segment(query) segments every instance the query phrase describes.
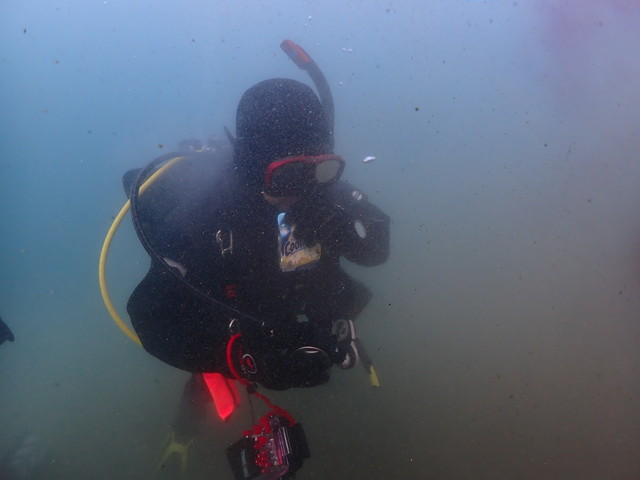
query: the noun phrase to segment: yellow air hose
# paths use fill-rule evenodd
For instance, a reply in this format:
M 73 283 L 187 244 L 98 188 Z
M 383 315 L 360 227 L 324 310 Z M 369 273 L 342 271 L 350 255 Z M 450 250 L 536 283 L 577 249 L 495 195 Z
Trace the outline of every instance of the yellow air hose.
M 108 290 L 106 278 L 106 262 L 109 249 L 113 238 L 122 220 L 130 208 L 130 201 L 127 200 L 115 218 L 106 235 L 100 255 L 98 267 L 99 283 L 104 304 L 113 320 L 123 333 L 136 343 L 142 347 L 142 343 L 136 333 L 130 328 L 125 323 L 117 312 L 111 300 Z M 185 156 L 176 156 L 170 160 L 160 168 L 144 182 L 140 188 L 139 194 L 143 194 L 152 183 L 167 170 L 179 161 L 185 158 Z

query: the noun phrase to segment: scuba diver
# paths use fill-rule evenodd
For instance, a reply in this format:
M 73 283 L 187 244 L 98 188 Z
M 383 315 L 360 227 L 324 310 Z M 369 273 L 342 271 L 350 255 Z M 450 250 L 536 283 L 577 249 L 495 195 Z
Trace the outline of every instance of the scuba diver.
M 364 285 L 347 274 L 340 265 L 341 258 L 360 265 L 375 266 L 385 262 L 389 255 L 390 219 L 357 188 L 340 179 L 346 162 L 333 152 L 333 105 L 326 81 L 315 64 L 296 44 L 284 42 L 283 49 L 294 47 L 298 65 L 310 72 L 321 98 L 306 84 L 286 78 L 267 79 L 246 90 L 237 106 L 235 137 L 226 131 L 231 148 L 206 149 L 200 142 L 191 140 L 181 143 L 178 154 L 161 156 L 145 168 L 126 172 L 122 181 L 130 197 L 132 217 L 138 235 L 151 257 L 151 268 L 128 299 L 127 310 L 143 347 L 151 354 L 170 365 L 193 373 L 186 385 L 168 445 L 161 463 L 176 455 L 186 468 L 187 449 L 197 434 L 208 404 L 220 394 L 238 396 L 228 379 L 236 379 L 255 391 L 256 384 L 275 390 L 321 385 L 328 381 L 332 365 L 348 370 L 366 357 L 355 332 L 354 321 L 372 296 Z M 171 156 L 181 158 L 140 194 L 140 188 Z M 268 478 L 288 478 L 299 466 L 289 465 L 289 471 Z

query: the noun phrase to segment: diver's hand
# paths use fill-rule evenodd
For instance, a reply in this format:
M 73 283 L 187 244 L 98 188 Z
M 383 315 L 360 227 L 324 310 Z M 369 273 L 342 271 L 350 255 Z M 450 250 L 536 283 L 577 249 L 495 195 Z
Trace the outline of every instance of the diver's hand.
M 349 218 L 342 206 L 332 199 L 325 193 L 319 193 L 307 198 L 301 199 L 291 210 L 290 215 L 291 221 L 295 226 L 295 237 L 310 246 L 318 242 L 328 246 L 336 245 L 340 243 L 344 232 L 349 223 Z
M 376 206 L 370 203 L 364 193 L 345 182 L 338 182 L 307 198 L 302 198 L 291 210 L 291 223 L 295 225 L 295 236 L 309 246 L 317 241 L 348 260 L 361 265 L 373 266 L 385 262 L 389 255 L 390 218 Z

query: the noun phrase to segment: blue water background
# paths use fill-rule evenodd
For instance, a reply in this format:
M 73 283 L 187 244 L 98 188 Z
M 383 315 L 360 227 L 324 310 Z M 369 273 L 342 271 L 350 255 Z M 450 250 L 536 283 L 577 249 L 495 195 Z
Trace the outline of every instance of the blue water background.
M 313 455 L 296 478 L 335 479 L 633 479 L 640 478 L 640 160 L 640 54 L 640 6 L 634 0 L 444 1 L 233 1 L 3 0 L 0 5 L 0 156 L 1 238 L 0 313 L 15 332 L 16 342 L 0 346 L 0 454 L 25 427 L 40 437 L 48 450 L 44 478 L 138 479 L 151 477 L 186 377 L 139 349 L 114 326 L 102 303 L 97 281 L 97 260 L 105 233 L 124 200 L 121 174 L 173 149 L 182 138 L 220 136 L 225 125 L 233 131 L 236 102 L 245 89 L 266 77 L 285 76 L 309 82 L 278 47 L 285 37 L 300 43 L 321 66 L 333 90 L 336 107 L 336 151 L 349 160 L 345 175 L 393 218 L 393 253 L 389 262 L 376 269 L 351 268 L 377 295 L 358 322 L 360 334 L 374 357 L 383 387 L 372 391 L 362 370 L 335 372 L 329 386 L 272 394 L 305 425 Z M 109 288 L 122 315 L 128 295 L 147 269 L 148 261 L 127 220 L 113 243 L 108 266 Z M 209 433 L 194 446 L 192 478 L 232 478 L 222 452 L 250 423 L 246 403 L 236 420 L 223 424 L 211 418 Z M 378 158 L 370 164 L 360 162 L 368 154 Z

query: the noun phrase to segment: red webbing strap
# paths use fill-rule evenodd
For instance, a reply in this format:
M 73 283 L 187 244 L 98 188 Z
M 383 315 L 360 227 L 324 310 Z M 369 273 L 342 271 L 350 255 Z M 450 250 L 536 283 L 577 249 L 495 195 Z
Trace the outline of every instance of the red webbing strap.
M 233 346 L 236 340 L 242 336 L 241 334 L 234 334 L 230 339 L 227 345 L 226 354 L 227 362 L 230 370 L 234 377 L 241 383 L 247 387 L 252 387 L 252 384 L 248 381 L 240 376 L 233 364 L 232 357 Z M 261 400 L 272 410 L 272 413 L 276 413 L 281 415 L 289 421 L 290 425 L 294 426 L 296 422 L 292 415 L 281 407 L 274 404 L 265 396 L 256 391 L 255 389 L 249 388 L 248 391 Z

